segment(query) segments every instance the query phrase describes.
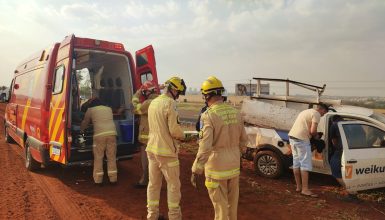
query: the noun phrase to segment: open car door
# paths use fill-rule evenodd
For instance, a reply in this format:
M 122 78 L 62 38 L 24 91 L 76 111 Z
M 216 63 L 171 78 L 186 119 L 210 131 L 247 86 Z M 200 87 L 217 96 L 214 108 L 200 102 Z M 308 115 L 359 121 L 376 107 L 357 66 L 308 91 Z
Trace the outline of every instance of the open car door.
M 151 81 L 157 85 L 158 85 L 158 81 L 156 68 L 156 64 L 154 52 L 152 45 L 150 45 L 140 50 L 136 51 L 136 64 L 135 83 L 135 91 L 139 89 L 142 84 L 147 81 Z
M 342 167 L 342 176 L 348 191 L 359 191 L 374 188 L 385 187 L 385 131 L 382 129 L 372 124 L 361 121 L 350 121 L 348 122 L 339 122 L 338 125 L 341 136 L 343 148 L 343 153 L 341 161 Z
M 50 104 L 49 127 L 49 153 L 51 160 L 64 164 L 66 164 L 69 155 L 70 149 L 69 150 L 68 136 L 70 129 L 68 120 L 70 95 L 71 81 L 72 64 L 74 35 L 66 37 L 59 47 L 58 54 L 52 78 L 52 96 Z

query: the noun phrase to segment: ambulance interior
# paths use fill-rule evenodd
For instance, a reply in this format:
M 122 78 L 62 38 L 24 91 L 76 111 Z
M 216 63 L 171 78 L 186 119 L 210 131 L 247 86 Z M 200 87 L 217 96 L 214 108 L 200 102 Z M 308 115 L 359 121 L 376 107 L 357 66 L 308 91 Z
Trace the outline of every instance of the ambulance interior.
M 71 107 L 72 149 L 85 150 L 92 150 L 93 129 L 91 124 L 84 133 L 80 133 L 80 124 L 88 108 L 88 104 L 91 99 L 96 97 L 100 99 L 103 104 L 112 108 L 115 125 L 118 134 L 117 141 L 117 145 L 124 144 L 132 144 L 134 140 L 133 138 L 134 128 L 134 116 L 131 108 L 132 91 L 133 83 L 131 79 L 131 71 L 129 68 L 129 62 L 126 56 L 114 53 L 102 51 L 93 51 L 81 49 L 75 49 L 75 59 L 76 61 L 74 74 L 72 75 L 71 86 L 72 93 L 71 98 Z

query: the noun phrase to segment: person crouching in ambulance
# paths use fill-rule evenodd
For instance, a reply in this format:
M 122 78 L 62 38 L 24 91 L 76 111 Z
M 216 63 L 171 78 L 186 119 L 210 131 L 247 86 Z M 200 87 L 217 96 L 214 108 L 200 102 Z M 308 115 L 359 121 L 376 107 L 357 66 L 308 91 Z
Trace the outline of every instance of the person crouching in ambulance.
M 93 176 L 95 184 L 102 185 L 103 181 L 104 172 L 103 171 L 103 162 L 104 154 L 106 154 L 107 160 L 107 171 L 109 179 L 111 184 L 117 184 L 116 148 L 116 138 L 117 134 L 115 125 L 113 121 L 113 114 L 111 108 L 103 105 L 99 98 L 93 98 L 89 104 L 88 108 L 86 112 L 83 120 L 81 123 L 81 131 L 84 132 L 84 131 L 92 121 L 94 134 L 93 135 L 93 151 L 94 159 Z

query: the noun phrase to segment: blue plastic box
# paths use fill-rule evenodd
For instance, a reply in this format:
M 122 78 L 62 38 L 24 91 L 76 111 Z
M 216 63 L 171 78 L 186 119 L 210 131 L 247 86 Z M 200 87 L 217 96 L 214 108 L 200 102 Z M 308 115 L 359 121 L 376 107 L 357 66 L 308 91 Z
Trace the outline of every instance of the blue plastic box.
M 133 122 L 131 121 L 120 121 L 119 123 L 121 135 L 123 142 L 132 142 L 133 140 Z

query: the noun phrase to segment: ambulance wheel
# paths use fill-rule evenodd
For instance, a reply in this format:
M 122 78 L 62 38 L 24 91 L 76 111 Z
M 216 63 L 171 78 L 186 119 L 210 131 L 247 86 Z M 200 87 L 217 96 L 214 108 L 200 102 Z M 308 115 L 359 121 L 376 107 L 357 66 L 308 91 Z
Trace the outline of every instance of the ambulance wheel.
M 28 141 L 27 141 L 25 149 L 26 150 L 25 165 L 27 169 L 27 170 L 31 171 L 35 171 L 40 168 L 40 163 L 36 161 L 33 157 L 31 153 L 30 147 Z
M 275 153 L 271 151 L 259 151 L 254 158 L 254 165 L 256 173 L 261 176 L 269 178 L 276 178 L 280 177 L 283 171 L 283 163 L 280 157 Z
M 9 135 L 8 130 L 10 128 L 6 127 L 5 128 L 5 132 L 4 136 L 5 134 L 5 139 L 6 143 L 13 143 L 14 142 L 11 136 Z

